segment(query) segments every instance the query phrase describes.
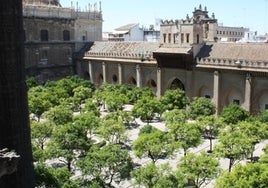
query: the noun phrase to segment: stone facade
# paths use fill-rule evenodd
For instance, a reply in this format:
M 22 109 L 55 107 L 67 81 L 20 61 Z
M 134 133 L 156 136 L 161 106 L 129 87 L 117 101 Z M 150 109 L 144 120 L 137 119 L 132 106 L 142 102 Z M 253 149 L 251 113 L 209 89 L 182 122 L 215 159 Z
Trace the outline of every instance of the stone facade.
M 151 87 L 159 98 L 168 89 L 180 88 L 185 90 L 187 96 L 191 99 L 194 97 L 204 97 L 211 98 L 217 108 L 217 113 L 220 113 L 223 107 L 231 103 L 236 103 L 240 105 L 245 109 L 254 114 L 260 111 L 268 108 L 268 44 L 234 43 L 223 43 L 215 41 L 217 21 L 213 15 L 210 19 L 207 15 L 206 7 L 203 11 L 201 7 L 193 12 L 193 17 L 178 21 L 163 21 L 161 27 L 161 43 L 137 42 L 95 42 L 85 56 L 77 62 L 77 67 L 78 73 L 98 85 L 104 82 L 111 83 L 128 84 L 138 87 Z
M 55 79 L 74 74 L 75 72 L 74 55 L 82 50 L 85 50 L 90 41 L 95 41 L 102 40 L 102 17 L 101 6 L 99 10 L 95 10 L 84 11 L 76 10 L 73 8 L 65 8 L 60 5 L 58 1 L 38 0 L 23 0 L 23 21 L 25 36 L 25 59 L 26 71 L 28 76 L 35 76 L 41 83 L 50 79 Z
M 240 27 L 230 27 L 218 26 L 217 29 L 217 39 L 224 42 L 235 42 L 241 40 L 249 30 L 248 28 Z

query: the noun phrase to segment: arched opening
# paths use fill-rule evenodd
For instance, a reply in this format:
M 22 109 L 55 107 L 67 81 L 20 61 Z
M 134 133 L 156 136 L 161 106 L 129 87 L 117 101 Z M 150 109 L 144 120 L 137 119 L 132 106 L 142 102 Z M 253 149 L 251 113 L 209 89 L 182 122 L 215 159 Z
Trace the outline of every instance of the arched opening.
M 171 83 L 169 87 L 169 89 L 178 89 L 185 90 L 185 88 L 182 82 L 177 78 L 175 79 L 171 82 Z
M 156 82 L 152 79 L 151 79 L 147 81 L 146 86 L 152 88 L 156 88 L 157 86 Z
M 202 86 L 199 90 L 199 95 L 200 97 L 211 98 L 213 97 L 213 93 L 211 88 L 210 90 L 207 86 Z
M 70 41 L 70 31 L 68 30 L 64 30 L 63 33 L 63 40 L 66 41 Z
M 227 97 L 227 105 L 232 104 L 230 103 L 234 103 L 240 105 L 244 102 L 243 99 L 242 95 L 240 91 L 236 89 L 232 89 L 232 91 L 231 89 Z
M 43 41 L 48 41 L 49 36 L 48 35 L 48 30 L 44 29 L 43 28 L 40 32 L 40 40 Z
M 116 75 L 113 75 L 112 78 L 113 82 L 116 83 L 117 83 L 118 79 Z
M 97 82 L 100 86 L 103 82 L 103 75 L 101 74 L 100 73 L 97 79 Z
M 259 99 L 259 110 L 262 111 L 264 110 L 268 110 L 268 92 L 264 92 L 266 93 L 263 93 Z
M 90 75 L 88 71 L 85 71 L 84 74 L 84 79 L 90 80 L 91 79 Z
M 136 87 L 137 83 L 135 78 L 134 77 L 130 77 L 128 80 L 128 84 L 129 84 L 134 87 Z

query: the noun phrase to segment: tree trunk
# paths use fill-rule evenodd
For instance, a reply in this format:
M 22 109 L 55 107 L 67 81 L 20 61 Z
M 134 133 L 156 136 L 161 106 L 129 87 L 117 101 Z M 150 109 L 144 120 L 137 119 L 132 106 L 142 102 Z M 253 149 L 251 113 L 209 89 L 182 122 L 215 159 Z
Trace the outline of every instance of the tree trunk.
M 229 166 L 228 171 L 231 172 L 232 167 L 234 163 L 234 159 L 230 158 L 229 159 Z
M 212 152 L 212 137 L 210 137 L 209 141 L 210 139 L 210 152 Z
M 33 173 L 33 163 L 31 147 L 30 129 L 29 122 L 25 77 L 23 40 L 24 36 L 22 17 L 22 0 L 9 0 L 1 3 L 0 6 L 0 64 L 0 137 L 0 149 L 4 148 L 8 148 L 15 151 L 20 157 L 17 169 L 18 170 L 10 175 L 6 175 L 0 178 L 0 188 L 34 188 Z

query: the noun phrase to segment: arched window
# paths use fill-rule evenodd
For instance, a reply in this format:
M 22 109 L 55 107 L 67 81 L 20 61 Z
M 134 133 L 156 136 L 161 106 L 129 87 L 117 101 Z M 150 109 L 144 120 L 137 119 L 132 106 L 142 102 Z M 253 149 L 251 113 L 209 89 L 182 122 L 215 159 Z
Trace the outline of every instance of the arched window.
M 114 83 L 116 83 L 118 80 L 117 76 L 115 75 L 113 75 L 112 78 Z
M 40 37 L 41 41 L 48 41 L 48 36 L 49 38 L 48 34 L 48 30 L 41 30 L 40 33 Z
M 135 87 L 137 84 L 137 83 L 134 77 L 130 77 L 128 80 L 128 82 L 130 85 Z
M 174 79 L 170 85 L 170 87 L 168 88 L 173 89 L 180 89 L 184 90 L 184 86 L 182 82 L 177 78 L 175 79 Z
M 68 30 L 64 30 L 63 33 L 63 40 L 66 41 L 70 41 L 70 31 Z

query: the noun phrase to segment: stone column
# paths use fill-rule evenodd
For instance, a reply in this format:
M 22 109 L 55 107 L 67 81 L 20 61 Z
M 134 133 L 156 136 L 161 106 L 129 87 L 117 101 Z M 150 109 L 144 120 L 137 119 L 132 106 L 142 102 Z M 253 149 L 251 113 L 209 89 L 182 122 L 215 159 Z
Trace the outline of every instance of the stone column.
M 157 93 L 156 94 L 158 98 L 160 98 L 162 93 L 162 71 L 160 67 L 158 67 L 157 70 Z
M 106 75 L 106 63 L 104 62 L 102 63 L 103 77 L 103 83 L 106 83 L 107 82 Z
M 0 178 L 0 188 L 34 188 L 33 162 L 31 144 L 30 130 L 28 109 L 27 100 L 27 90 L 25 82 L 24 44 L 23 39 L 24 32 L 23 29 L 22 1 L 18 0 L 8 0 L 0 4 L 0 73 L 0 149 L 7 148 L 10 150 L 14 150 L 20 157 L 16 171 L 9 175 L 5 175 Z
M 251 102 L 252 86 L 252 78 L 250 74 L 251 73 L 247 73 L 246 75 L 245 86 L 245 97 L 244 106 L 245 110 L 249 111 L 250 113 L 251 111 Z
M 214 71 L 214 82 L 213 97 L 212 101 L 213 101 L 216 106 L 216 114 L 219 114 L 220 102 L 220 73 L 218 71 Z
M 122 84 L 122 66 L 119 62 L 118 67 L 118 83 L 121 84 Z
M 186 71 L 186 79 L 185 92 L 186 96 L 187 96 L 191 99 L 193 95 L 193 90 L 192 83 L 193 85 L 192 80 L 192 71 Z
M 138 63 L 136 66 L 136 77 L 137 81 L 136 79 L 137 85 L 137 87 L 142 87 L 141 84 L 141 73 L 140 66 Z
M 90 61 L 88 61 L 88 70 L 90 78 L 90 80 L 93 84 L 94 82 L 94 75 L 92 66 L 92 62 Z

